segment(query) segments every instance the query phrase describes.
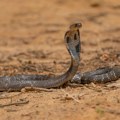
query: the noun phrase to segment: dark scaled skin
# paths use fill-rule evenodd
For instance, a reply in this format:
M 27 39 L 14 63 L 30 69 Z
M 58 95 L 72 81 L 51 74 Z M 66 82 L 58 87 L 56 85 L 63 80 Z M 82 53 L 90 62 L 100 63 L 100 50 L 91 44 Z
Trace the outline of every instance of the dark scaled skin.
M 88 84 L 92 82 L 95 83 L 105 83 L 118 80 L 120 77 L 120 66 L 116 66 L 112 67 L 108 67 L 100 68 L 96 70 L 88 72 L 83 73 L 82 75 L 82 73 L 78 73 L 75 75 L 71 81 L 72 82 L 82 84 Z
M 73 78 L 77 71 L 79 66 L 80 56 L 80 48 L 79 50 L 80 43 L 80 39 L 79 28 L 81 27 L 81 23 L 75 23 L 77 24 L 72 24 L 69 29 L 65 34 L 65 41 L 67 49 L 68 50 L 71 57 L 71 63 L 69 68 L 66 72 L 59 76 L 54 77 L 52 78 L 47 76 L 41 75 L 22 75 L 10 76 L 6 76 L 0 77 L 0 91 L 19 91 L 23 88 L 27 87 L 31 87 L 48 88 L 54 88 L 62 86 L 64 84 L 69 81 Z
M 104 83 L 114 81 L 120 78 L 120 66 L 108 67 L 100 68 L 93 71 L 82 73 L 77 73 L 78 67 L 79 67 L 80 57 L 81 46 L 80 39 L 80 35 L 79 28 L 82 26 L 81 23 L 75 23 L 70 26 L 68 31 L 65 34 L 65 41 L 67 49 L 68 50 L 71 57 L 71 64 L 68 70 L 63 74 L 62 75 L 51 78 L 49 76 L 43 75 L 22 75 L 10 76 L 6 76 L 0 77 L 0 91 L 19 91 L 23 88 L 27 87 L 31 87 L 50 88 L 54 88 L 59 87 L 71 80 L 71 82 L 73 82 L 81 84 L 87 84 L 92 82 L 97 83 Z

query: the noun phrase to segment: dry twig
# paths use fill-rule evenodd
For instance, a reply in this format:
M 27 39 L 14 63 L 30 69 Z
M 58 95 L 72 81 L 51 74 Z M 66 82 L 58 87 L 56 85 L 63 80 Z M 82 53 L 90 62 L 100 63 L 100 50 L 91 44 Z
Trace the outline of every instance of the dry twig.
M 0 108 L 7 107 L 7 106 L 16 105 L 16 106 L 19 105 L 25 104 L 29 103 L 29 100 L 23 100 L 25 101 L 21 101 L 10 103 L 2 105 L 0 105 Z
M 31 91 L 42 92 L 40 91 L 49 92 L 53 92 L 53 89 L 40 88 L 34 87 L 26 87 L 22 89 L 21 92 L 27 92 Z

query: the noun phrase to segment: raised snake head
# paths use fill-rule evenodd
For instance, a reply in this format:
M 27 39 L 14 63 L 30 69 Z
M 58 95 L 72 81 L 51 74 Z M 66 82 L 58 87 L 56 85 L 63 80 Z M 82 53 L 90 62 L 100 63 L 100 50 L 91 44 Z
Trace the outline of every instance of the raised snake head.
M 76 23 L 74 24 L 73 24 L 70 26 L 68 31 L 66 32 L 65 37 L 65 42 L 68 50 L 71 55 L 72 58 L 74 59 L 78 59 L 80 56 L 80 48 L 81 50 L 80 45 L 80 35 L 79 28 L 83 26 L 82 25 L 81 23 Z

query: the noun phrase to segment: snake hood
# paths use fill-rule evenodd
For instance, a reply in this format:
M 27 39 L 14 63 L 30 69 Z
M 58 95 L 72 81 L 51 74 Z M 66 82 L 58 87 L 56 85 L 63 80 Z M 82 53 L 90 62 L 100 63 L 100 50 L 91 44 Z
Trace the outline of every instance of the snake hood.
M 80 57 L 80 39 L 79 28 L 81 27 L 81 23 L 75 23 L 77 24 L 72 24 L 69 29 L 65 34 L 65 37 L 64 37 L 67 48 L 71 57 L 71 63 L 69 68 L 66 72 L 59 76 L 52 78 L 47 77 L 49 76 L 39 75 L 22 75 L 10 76 L 6 76 L 0 77 L 0 91 L 4 91 L 8 90 L 15 91 L 20 91 L 22 88 L 27 87 L 34 87 L 47 88 L 51 88 L 58 87 L 69 81 L 73 78 L 76 73 L 78 69 Z

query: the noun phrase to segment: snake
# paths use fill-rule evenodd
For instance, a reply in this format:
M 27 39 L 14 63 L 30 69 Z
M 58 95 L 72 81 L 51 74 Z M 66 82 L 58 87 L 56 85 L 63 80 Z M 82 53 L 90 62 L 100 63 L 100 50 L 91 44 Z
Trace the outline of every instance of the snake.
M 81 42 L 80 39 L 81 39 L 79 30 L 82 26 L 82 24 L 80 23 L 75 23 L 71 25 L 70 24 L 69 30 L 65 33 L 64 38 L 64 42 L 65 40 L 66 47 L 71 58 L 71 62 L 70 66 L 66 72 L 60 75 L 54 77 L 50 77 L 46 75 L 24 75 L 24 74 L 12 76 L 4 76 L 0 77 L 0 91 L 21 91 L 22 88 L 29 87 L 48 88 L 57 88 L 68 82 L 80 84 L 87 84 L 92 82 L 95 83 L 104 83 L 112 81 L 114 81 L 120 78 L 120 68 L 119 66 L 109 67 L 105 67 L 99 68 L 93 71 L 89 71 L 84 73 L 77 73 L 80 61 Z
M 107 66 L 108 67 L 102 67 L 95 70 L 88 72 L 90 71 L 83 73 L 78 73 L 75 75 L 71 81 L 71 83 L 83 84 L 96 83 L 105 83 L 118 80 L 120 77 L 120 66 L 115 66 L 111 67 Z
M 31 87 L 48 88 L 55 88 L 61 86 L 72 79 L 76 73 L 78 69 L 80 60 L 80 33 L 79 28 L 83 27 L 81 23 L 77 23 L 75 24 L 70 25 L 69 30 L 65 33 L 64 38 L 66 46 L 67 49 L 69 54 L 71 57 L 71 62 L 70 66 L 66 72 L 62 74 L 52 78 L 48 76 L 44 75 L 24 75 L 6 76 L 0 77 L 0 91 L 19 91 L 23 88 L 27 87 Z

